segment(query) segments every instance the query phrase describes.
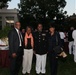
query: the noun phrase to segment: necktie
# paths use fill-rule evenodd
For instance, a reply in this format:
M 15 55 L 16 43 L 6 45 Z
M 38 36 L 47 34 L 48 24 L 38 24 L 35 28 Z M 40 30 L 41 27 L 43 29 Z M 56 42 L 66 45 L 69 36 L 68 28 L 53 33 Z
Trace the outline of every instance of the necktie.
M 19 35 L 20 41 L 22 39 L 20 31 L 19 30 Z
M 19 36 L 20 46 L 22 46 L 22 38 L 20 30 L 19 32 Z

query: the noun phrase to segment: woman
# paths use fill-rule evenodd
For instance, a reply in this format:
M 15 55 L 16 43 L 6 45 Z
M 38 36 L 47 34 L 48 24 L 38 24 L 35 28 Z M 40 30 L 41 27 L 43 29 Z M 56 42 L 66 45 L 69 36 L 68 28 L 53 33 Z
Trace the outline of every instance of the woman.
M 34 42 L 33 38 L 32 31 L 31 27 L 28 26 L 26 29 L 26 31 L 24 39 L 25 46 L 24 51 L 23 61 L 23 65 L 22 74 L 25 75 L 27 73 L 29 75 L 30 75 L 31 67 L 32 63 L 33 53 Z
M 50 62 L 51 74 L 52 75 L 57 75 L 58 62 L 58 58 L 57 55 L 53 50 L 53 49 L 56 45 L 57 41 L 56 43 L 56 36 L 58 40 L 58 44 L 60 45 L 61 44 L 60 41 L 60 37 L 59 33 L 55 31 L 55 28 L 52 24 L 49 29 L 50 31 L 48 39 L 48 49 L 49 47 L 48 51 L 49 49 L 48 53 Z

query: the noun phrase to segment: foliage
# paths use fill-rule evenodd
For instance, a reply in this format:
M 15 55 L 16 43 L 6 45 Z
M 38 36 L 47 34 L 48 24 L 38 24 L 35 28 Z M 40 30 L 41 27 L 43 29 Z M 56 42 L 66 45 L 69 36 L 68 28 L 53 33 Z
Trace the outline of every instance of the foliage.
M 59 15 L 60 11 L 61 13 L 66 4 L 66 1 L 64 0 L 20 0 L 21 2 L 19 5 L 20 10 L 21 8 L 20 12 L 21 16 L 28 15 L 38 18 L 46 18 L 44 17 L 54 18 L 58 13 Z
M 0 8 L 7 7 L 8 7 L 8 6 L 7 2 L 12 0 L 0 0 Z
M 66 20 L 65 21 L 65 26 L 64 24 L 65 30 L 69 31 L 68 30 L 71 28 L 69 27 L 74 27 L 76 30 L 76 15 L 74 14 L 70 16 L 67 16 Z
M 10 26 L 6 26 L 1 30 L 0 31 L 0 38 L 3 38 L 8 36 L 9 30 L 11 30 L 11 27 Z
M 57 18 L 61 18 L 63 16 L 65 16 L 63 15 L 67 13 L 65 12 L 63 12 L 63 10 L 66 4 L 66 1 L 64 0 L 20 0 L 20 4 L 18 4 L 19 8 L 19 14 L 21 23 L 25 23 L 23 22 L 24 20 L 29 23 L 31 21 L 37 21 L 41 20 L 45 22 L 47 20 L 51 21 L 56 17 Z M 58 16 L 60 15 L 61 17 Z

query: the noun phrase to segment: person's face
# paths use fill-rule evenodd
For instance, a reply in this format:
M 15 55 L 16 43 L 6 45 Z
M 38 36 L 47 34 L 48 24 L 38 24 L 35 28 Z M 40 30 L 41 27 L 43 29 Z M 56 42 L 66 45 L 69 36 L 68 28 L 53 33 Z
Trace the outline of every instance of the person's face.
M 17 22 L 15 25 L 15 26 L 19 31 L 21 27 L 20 22 Z
M 53 27 L 49 29 L 51 33 L 55 31 L 55 27 L 54 29 Z
M 42 24 L 39 24 L 37 29 L 39 30 L 37 31 L 42 31 L 43 27 Z
M 25 33 L 25 29 L 22 29 L 22 33 Z
M 31 28 L 27 28 L 27 31 L 26 31 L 29 35 L 31 32 Z
M 74 30 L 74 27 L 71 27 L 70 30 Z

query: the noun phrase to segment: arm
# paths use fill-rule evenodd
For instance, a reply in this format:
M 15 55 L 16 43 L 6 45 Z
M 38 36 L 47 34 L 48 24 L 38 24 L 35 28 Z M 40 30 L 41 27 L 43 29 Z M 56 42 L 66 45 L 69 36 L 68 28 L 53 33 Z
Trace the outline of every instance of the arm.
M 75 38 L 74 33 L 74 32 L 73 30 L 72 36 L 73 40 Z
M 15 55 L 13 54 L 17 54 L 16 53 L 14 49 L 14 32 L 12 31 L 11 30 L 8 36 L 9 44 L 10 56 Z
M 64 39 L 66 37 L 64 33 L 63 32 Z
M 62 47 L 63 46 L 61 42 L 60 34 L 58 32 L 57 34 L 58 40 L 58 44 Z
M 36 42 L 35 37 L 36 36 L 34 31 L 32 34 L 33 35 L 34 45 L 33 49 L 34 53 L 35 55 L 36 53 L 36 51 L 35 48 L 36 50 L 35 46 L 36 48 L 35 40 Z

